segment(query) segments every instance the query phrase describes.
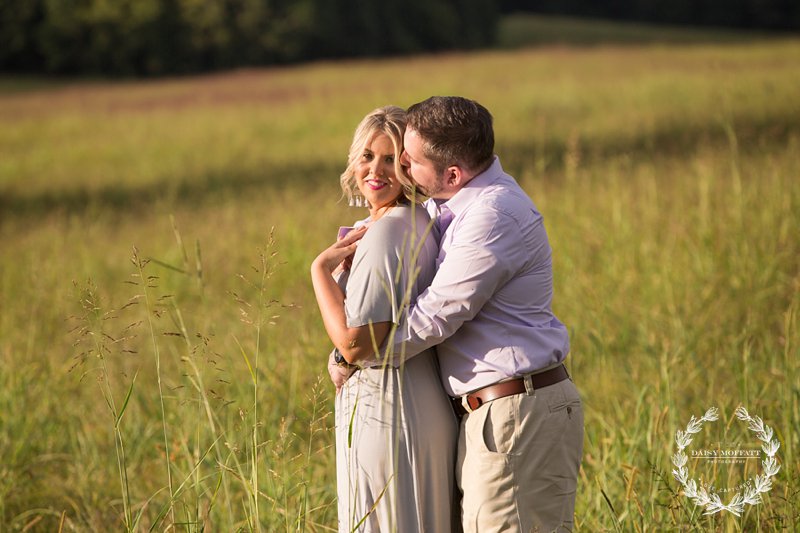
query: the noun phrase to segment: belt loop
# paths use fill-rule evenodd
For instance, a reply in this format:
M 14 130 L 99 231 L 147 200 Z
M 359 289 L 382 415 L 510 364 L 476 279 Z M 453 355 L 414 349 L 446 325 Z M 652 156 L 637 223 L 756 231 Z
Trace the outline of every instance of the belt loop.
M 531 374 L 527 374 L 523 377 L 526 393 L 529 397 L 535 394 L 535 389 L 533 383 L 533 379 Z
M 467 413 L 471 413 L 473 410 L 469 403 L 469 395 L 467 394 L 461 397 L 461 402 L 460 402 L 462 407 L 466 412 Z

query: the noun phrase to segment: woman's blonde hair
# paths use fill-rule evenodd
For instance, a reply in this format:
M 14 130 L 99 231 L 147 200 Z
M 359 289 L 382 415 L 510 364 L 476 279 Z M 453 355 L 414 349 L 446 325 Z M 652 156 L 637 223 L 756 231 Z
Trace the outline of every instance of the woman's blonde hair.
M 375 109 L 365 116 L 356 128 L 349 152 L 348 159 L 348 165 L 340 177 L 340 182 L 344 194 L 349 200 L 359 193 L 355 176 L 355 168 L 363 154 L 365 147 L 379 134 L 385 134 L 391 141 L 394 148 L 394 162 L 395 174 L 402 187 L 403 195 L 406 199 L 412 202 L 419 202 L 424 199 L 417 187 L 410 179 L 400 163 L 400 159 L 403 149 L 403 137 L 406 127 L 406 111 L 397 106 L 386 106 Z

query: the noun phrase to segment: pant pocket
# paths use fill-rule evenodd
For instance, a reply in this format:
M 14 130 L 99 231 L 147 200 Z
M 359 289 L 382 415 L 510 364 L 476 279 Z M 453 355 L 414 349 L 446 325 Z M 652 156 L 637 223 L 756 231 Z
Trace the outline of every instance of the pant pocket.
M 484 451 L 505 456 L 512 453 L 516 437 L 518 403 L 515 395 L 490 402 L 484 407 L 487 412 L 483 422 L 482 433 L 481 431 Z

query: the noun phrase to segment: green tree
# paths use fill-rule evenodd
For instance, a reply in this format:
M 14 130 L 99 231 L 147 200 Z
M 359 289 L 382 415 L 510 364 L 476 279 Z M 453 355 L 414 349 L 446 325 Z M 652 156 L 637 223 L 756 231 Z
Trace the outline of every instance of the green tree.
M 44 18 L 44 8 L 42 0 L 31 0 L 27 1 L 8 1 L 0 2 L 0 67 L 16 70 L 37 70 L 43 59 L 36 41 L 36 31 Z
M 8 70 L 115 75 L 150 75 L 204 71 L 247 65 L 262 65 L 328 58 L 389 55 L 484 46 L 492 43 L 497 19 L 494 0 L 313 0 L 5 0 L 0 6 L 0 45 L 0 68 Z

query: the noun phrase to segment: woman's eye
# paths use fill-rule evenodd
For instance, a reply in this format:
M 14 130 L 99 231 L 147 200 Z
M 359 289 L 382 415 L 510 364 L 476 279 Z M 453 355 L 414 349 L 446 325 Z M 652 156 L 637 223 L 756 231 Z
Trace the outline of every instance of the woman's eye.
M 368 152 L 365 152 L 362 156 L 362 160 L 367 161 L 371 161 L 372 159 L 372 154 Z
M 394 156 L 388 156 L 385 158 L 385 162 L 390 163 L 390 164 L 394 163 Z

